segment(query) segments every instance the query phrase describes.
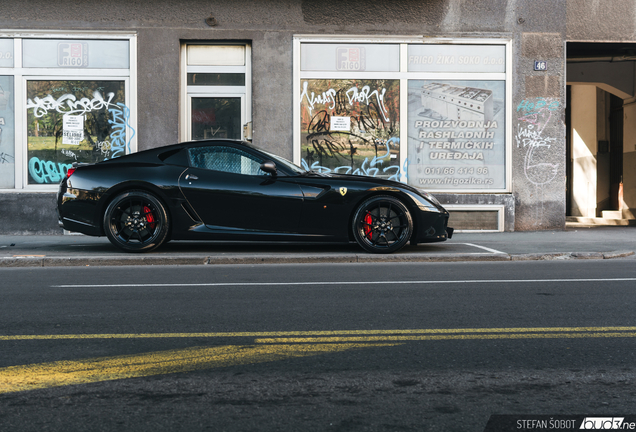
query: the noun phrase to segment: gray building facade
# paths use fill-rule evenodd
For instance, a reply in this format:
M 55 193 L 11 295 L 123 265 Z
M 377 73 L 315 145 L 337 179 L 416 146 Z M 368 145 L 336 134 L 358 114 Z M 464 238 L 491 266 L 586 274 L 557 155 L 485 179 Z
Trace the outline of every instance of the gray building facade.
M 451 225 L 463 230 L 497 231 L 563 229 L 567 218 L 633 220 L 636 207 L 635 143 L 631 118 L 636 115 L 635 94 L 636 8 L 633 1 L 615 0 L 609 6 L 592 0 L 432 0 L 362 1 L 257 0 L 232 2 L 202 1 L 35 1 L 3 3 L 0 24 L 0 234 L 61 233 L 55 211 L 56 185 L 72 162 L 93 162 L 185 140 L 226 137 L 252 140 L 255 145 L 285 157 L 309 169 L 369 175 L 395 179 L 432 192 L 451 210 Z

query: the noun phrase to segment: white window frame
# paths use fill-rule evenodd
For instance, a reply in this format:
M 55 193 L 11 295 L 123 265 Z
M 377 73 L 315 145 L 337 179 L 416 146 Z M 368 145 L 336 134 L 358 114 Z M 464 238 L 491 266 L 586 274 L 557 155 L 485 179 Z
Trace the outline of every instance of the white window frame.
M 130 110 L 130 115 L 128 122 L 133 132 L 127 130 L 127 134 L 135 132 L 130 141 L 130 152 L 137 152 L 137 45 L 136 34 L 127 32 L 102 32 L 94 33 L 61 31 L 57 32 L 45 31 L 1 31 L 0 38 L 10 38 L 14 40 L 14 61 L 13 68 L 0 68 L 0 75 L 12 75 L 14 79 L 15 159 L 15 178 L 14 189 L 0 189 L 0 192 L 50 192 L 58 190 L 58 184 L 28 185 L 27 153 L 27 141 L 26 106 L 27 81 L 58 80 L 112 80 L 125 82 L 125 99 Z M 79 69 L 63 68 L 22 68 L 22 41 L 26 39 L 55 39 L 88 40 L 102 39 L 107 40 L 129 40 L 129 69 L 91 69 L 83 68 Z
M 180 64 L 181 68 L 180 87 L 180 113 L 179 138 L 181 142 L 191 141 L 192 126 L 191 121 L 191 97 L 241 97 L 241 125 L 244 129 L 246 124 L 252 122 L 252 61 L 251 44 L 244 42 L 234 42 L 221 41 L 217 43 L 213 41 L 205 41 L 189 42 L 183 41 L 180 48 Z M 204 66 L 187 64 L 187 49 L 188 45 L 220 45 L 224 46 L 231 45 L 243 46 L 245 50 L 245 66 Z M 203 85 L 197 86 L 187 85 L 187 73 L 245 73 L 245 86 L 217 86 Z M 245 138 L 245 132 L 241 135 Z
M 513 67 L 512 39 L 430 38 L 422 36 L 404 37 L 333 36 L 295 35 L 293 39 L 293 161 L 300 166 L 301 160 L 301 126 L 300 111 L 301 79 L 338 79 L 342 78 L 371 79 L 400 79 L 400 180 L 406 184 L 406 174 L 403 169 L 407 158 L 408 140 L 408 80 L 430 80 L 434 79 L 453 80 L 461 80 L 504 81 L 505 85 L 505 187 L 498 189 L 437 189 L 427 187 L 427 191 L 452 194 L 461 193 L 510 193 L 512 189 L 512 74 Z M 360 72 L 344 74 L 332 72 L 314 71 L 301 71 L 301 43 L 385 44 L 400 44 L 400 72 Z M 505 73 L 451 73 L 429 72 L 408 72 L 408 56 L 407 52 L 409 44 L 472 45 L 505 45 Z

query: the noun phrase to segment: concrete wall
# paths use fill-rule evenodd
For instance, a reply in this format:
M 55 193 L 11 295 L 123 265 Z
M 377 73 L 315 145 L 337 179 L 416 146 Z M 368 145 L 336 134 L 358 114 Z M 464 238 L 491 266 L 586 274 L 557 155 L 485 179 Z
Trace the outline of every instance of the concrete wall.
M 515 230 L 563 229 L 565 225 L 565 140 L 564 111 L 565 107 L 564 44 L 562 33 L 527 33 L 523 32 L 518 40 L 520 47 L 515 73 L 518 81 L 514 87 L 513 124 L 515 139 L 513 150 L 513 192 L 516 203 Z M 548 62 L 548 72 L 533 72 L 533 60 L 544 60 Z M 559 8 L 553 7 L 557 16 L 560 12 Z M 560 25 L 554 24 L 555 29 L 559 29 Z
M 500 38 L 513 40 L 512 101 L 512 193 L 498 196 L 463 194 L 447 198 L 448 202 L 477 204 L 485 200 L 490 203 L 505 203 L 508 229 L 522 230 L 563 229 L 565 221 L 564 43 L 567 31 L 580 35 L 582 27 L 568 25 L 571 18 L 589 22 L 587 3 L 601 3 L 568 0 L 567 5 L 561 0 L 368 0 L 363 2 L 351 0 L 248 0 L 236 2 L 192 0 L 117 0 L 80 2 L 69 0 L 32 0 L 28 2 L 4 2 L 0 22 L 0 29 L 74 30 L 85 31 L 132 31 L 138 33 L 138 148 L 144 149 L 177 142 L 179 135 L 179 47 L 181 41 L 248 41 L 252 44 L 253 108 L 254 144 L 289 158 L 292 154 L 292 36 L 298 34 L 336 35 L 421 36 L 435 38 Z M 46 226 L 45 222 L 31 213 L 29 223 L 13 228 L 0 228 L 4 232 L 23 232 L 30 226 Z M 612 34 L 629 26 L 629 16 L 618 16 L 619 30 L 613 30 L 614 21 L 603 26 L 599 34 Z M 546 60 L 549 65 L 548 71 L 533 71 L 533 60 Z M 622 10 L 633 12 L 633 1 L 616 0 Z M 43 209 L 51 200 L 52 194 L 42 199 Z M 217 25 L 209 26 L 205 20 L 213 17 Z M 14 199 L 1 194 L 2 204 Z M 526 133 L 530 140 L 519 140 Z
M 0 195 L 0 206 L 2 210 L 0 213 L 0 234 L 20 235 L 25 234 L 62 234 L 63 230 L 58 225 L 56 206 L 57 206 L 56 195 L 49 193 L 6 193 Z
M 636 41 L 636 3 L 632 0 L 615 0 L 607 1 L 585 0 L 567 0 L 566 4 L 567 12 L 567 41 L 617 41 Z

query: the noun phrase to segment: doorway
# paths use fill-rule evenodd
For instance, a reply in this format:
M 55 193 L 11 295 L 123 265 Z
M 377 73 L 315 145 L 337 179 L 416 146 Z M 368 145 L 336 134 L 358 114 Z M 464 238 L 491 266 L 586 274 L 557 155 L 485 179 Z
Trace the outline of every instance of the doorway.
M 623 135 L 631 129 L 625 118 L 631 118 L 636 95 L 635 81 L 636 73 L 636 44 L 626 43 L 596 43 L 568 42 L 567 47 L 567 106 L 565 115 L 568 164 L 567 173 L 567 216 L 595 218 L 595 224 L 620 224 L 616 220 L 626 219 L 626 207 L 633 207 L 636 202 L 626 205 L 624 198 L 625 187 L 629 196 L 636 187 L 628 169 L 626 178 L 624 168 L 627 167 L 625 156 L 631 157 L 632 152 L 624 147 Z
M 251 140 L 251 52 L 248 44 L 224 44 L 215 45 L 195 43 L 184 43 L 182 47 L 182 64 L 185 71 L 184 82 L 180 136 L 182 141 L 213 139 L 221 138 L 243 140 Z

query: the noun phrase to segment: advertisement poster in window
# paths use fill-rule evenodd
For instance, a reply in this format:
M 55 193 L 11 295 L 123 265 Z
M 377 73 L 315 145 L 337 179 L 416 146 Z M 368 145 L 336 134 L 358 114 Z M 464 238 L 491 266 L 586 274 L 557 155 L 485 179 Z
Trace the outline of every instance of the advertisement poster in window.
M 124 155 L 130 151 L 129 146 L 134 132 L 129 123 L 130 110 L 125 103 L 125 81 L 27 81 L 27 150 L 28 180 L 29 184 L 50 184 L 59 182 L 73 162 L 93 163 Z
M 301 81 L 301 164 L 306 169 L 321 172 L 332 172 L 345 174 L 364 175 L 398 180 L 400 171 L 399 160 L 399 80 L 308 79 Z
M 13 76 L 0 76 L 0 188 L 13 188 L 15 184 L 15 148 L 14 111 Z
M 433 190 L 501 190 L 506 188 L 505 164 L 506 160 L 505 141 L 505 81 L 408 80 L 408 183 L 413 186 Z

